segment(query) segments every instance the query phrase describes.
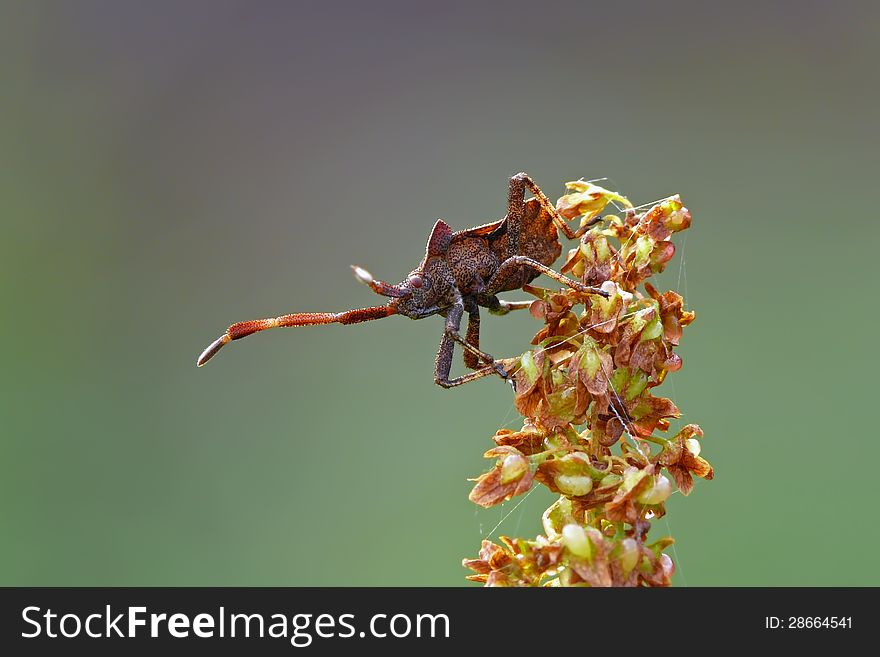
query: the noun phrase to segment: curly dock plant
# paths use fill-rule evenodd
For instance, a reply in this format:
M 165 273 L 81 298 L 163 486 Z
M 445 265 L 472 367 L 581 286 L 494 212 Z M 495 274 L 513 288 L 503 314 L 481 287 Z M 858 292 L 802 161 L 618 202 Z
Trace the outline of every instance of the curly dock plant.
M 684 299 L 674 291 L 660 292 L 646 280 L 664 269 L 676 251 L 670 237 L 690 225 L 691 215 L 676 195 L 639 214 L 625 198 L 588 182 L 566 183 L 570 193 L 559 199 L 557 206 L 564 218 L 586 224 L 600 215 L 612 201 L 624 209 L 620 216 L 609 215 L 583 236 L 578 247 L 571 250 L 562 271 L 608 293 L 610 298 L 568 290 L 556 291 L 528 286 L 524 289 L 537 297 L 529 310 L 544 326 L 531 341 L 535 348 L 503 363 L 515 382 L 515 403 L 524 420 L 521 430 L 500 429 L 493 438 L 496 445 L 484 455 L 497 461 L 492 469 L 478 477 L 469 499 L 488 508 L 528 492 L 536 482 L 560 496 L 542 515 L 544 533 L 533 539 L 500 537 L 501 545 L 484 539 L 477 558 L 462 561 L 474 573 L 467 578 L 491 586 L 669 586 L 675 565 L 665 550 L 674 542 L 670 536 L 647 543 L 651 521 L 665 514 L 664 504 L 676 487 L 686 496 L 693 488 L 693 475 L 712 480 L 714 470 L 700 454 L 701 427 L 690 423 L 669 438 L 655 435 L 669 432 L 670 419 L 682 415 L 672 400 L 653 394 L 669 374 L 682 368 L 682 359 L 673 352 L 695 313 L 684 310 Z

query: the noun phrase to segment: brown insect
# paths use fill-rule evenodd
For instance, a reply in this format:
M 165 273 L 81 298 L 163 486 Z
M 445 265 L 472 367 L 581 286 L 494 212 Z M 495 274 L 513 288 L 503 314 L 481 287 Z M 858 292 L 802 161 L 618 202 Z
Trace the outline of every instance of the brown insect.
M 429 237 L 424 259 L 402 282 L 392 285 L 376 279 L 362 267 L 352 266 L 356 278 L 377 293 L 391 299 L 386 305 L 333 313 L 299 313 L 236 323 L 202 352 L 197 361 L 198 366 L 204 365 L 227 343 L 267 329 L 336 323 L 351 324 L 379 319 L 398 314 L 415 320 L 437 314 L 445 317 L 445 327 L 435 362 L 435 382 L 446 389 L 493 374 L 508 378 L 505 370 L 494 358 L 479 349 L 480 306 L 500 315 L 530 306 L 530 301 L 505 301 L 497 297 L 497 293 L 520 289 L 542 273 L 575 290 L 607 296 L 606 292 L 573 280 L 550 268 L 562 252 L 557 229 L 570 239 L 579 238 L 598 218 L 573 231 L 528 174 L 520 173 L 510 178 L 507 213 L 504 218 L 495 222 L 456 232 L 442 220 L 437 220 Z M 475 371 L 449 379 L 455 342 L 463 346 L 465 367 Z M 459 334 L 463 314 L 468 313 L 468 324 L 465 338 Z M 524 199 L 527 188 L 535 198 Z

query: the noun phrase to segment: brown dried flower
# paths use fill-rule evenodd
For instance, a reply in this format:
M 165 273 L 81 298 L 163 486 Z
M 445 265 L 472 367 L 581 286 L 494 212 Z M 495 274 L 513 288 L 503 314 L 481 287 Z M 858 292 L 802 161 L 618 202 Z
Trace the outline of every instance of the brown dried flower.
M 543 515 L 544 534 L 532 539 L 500 537 L 501 546 L 484 539 L 478 558 L 462 562 L 475 573 L 467 578 L 491 586 L 668 586 L 675 568 L 665 549 L 673 543 L 671 537 L 645 543 L 652 519 L 666 514 L 664 505 L 676 485 L 685 496 L 693 489 L 693 475 L 712 480 L 714 469 L 700 454 L 701 428 L 690 423 L 668 440 L 654 433 L 667 431 L 681 412 L 671 400 L 651 393 L 683 364 L 674 350 L 694 316 L 676 291 L 660 292 L 645 280 L 664 269 L 675 253 L 672 235 L 691 226 L 691 214 L 675 195 L 638 214 L 626 198 L 585 181 L 567 182 L 568 193 L 556 204 L 563 218 L 591 225 L 612 201 L 625 209 L 623 216 L 609 215 L 585 232 L 578 247 L 571 250 L 561 270 L 591 286 L 601 287 L 608 297 L 568 289 L 555 291 L 531 286 L 523 288 L 536 297 L 529 310 L 543 325 L 531 342 L 536 347 L 506 362 L 515 386 L 515 406 L 524 418 L 522 430 L 500 429 L 493 438 L 496 445 L 484 455 L 496 459 L 494 467 L 477 478 L 469 499 L 487 508 L 528 492 L 536 481 L 560 496 Z
M 674 479 L 678 488 L 684 495 L 688 495 L 693 487 L 692 474 L 708 480 L 714 479 L 714 470 L 708 461 L 699 456 L 700 450 L 700 444 L 693 436 L 697 435 L 702 437 L 703 433 L 699 426 L 689 423 L 674 438 L 667 443 L 663 452 L 658 459 L 658 463 L 665 466 Z

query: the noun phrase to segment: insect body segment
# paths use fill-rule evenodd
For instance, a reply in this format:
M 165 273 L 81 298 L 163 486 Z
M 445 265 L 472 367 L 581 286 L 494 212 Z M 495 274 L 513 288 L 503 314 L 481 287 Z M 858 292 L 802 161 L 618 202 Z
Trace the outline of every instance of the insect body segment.
M 392 285 L 374 278 L 366 269 L 352 266 L 355 277 L 378 294 L 390 298 L 386 305 L 336 313 L 302 313 L 236 323 L 202 352 L 197 362 L 201 367 L 227 343 L 270 328 L 302 326 L 336 323 L 349 324 L 374 320 L 398 314 L 417 320 L 437 313 L 445 318 L 444 331 L 435 362 L 435 382 L 442 387 L 452 387 L 494 374 L 506 378 L 506 372 L 493 358 L 479 349 L 480 306 L 496 315 L 528 307 L 529 302 L 507 301 L 497 298 L 497 293 L 519 289 L 542 274 L 576 290 L 607 296 L 606 292 L 571 279 L 550 268 L 563 251 L 558 234 L 559 229 L 570 239 L 579 238 L 595 220 L 573 231 L 536 184 L 524 172 L 510 178 L 507 213 L 504 218 L 495 222 L 456 232 L 442 220 L 437 220 L 430 234 L 423 260 L 402 282 Z M 463 348 L 465 366 L 474 371 L 449 379 L 455 343 Z M 465 312 L 468 318 L 465 338 L 459 333 Z M 525 200 L 526 189 L 535 197 Z

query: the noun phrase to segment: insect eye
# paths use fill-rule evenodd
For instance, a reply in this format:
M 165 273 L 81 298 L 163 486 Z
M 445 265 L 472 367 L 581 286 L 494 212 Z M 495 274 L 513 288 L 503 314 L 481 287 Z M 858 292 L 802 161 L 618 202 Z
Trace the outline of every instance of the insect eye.
M 422 287 L 424 282 L 421 276 L 417 275 L 411 275 L 408 280 L 410 286 L 417 289 Z

